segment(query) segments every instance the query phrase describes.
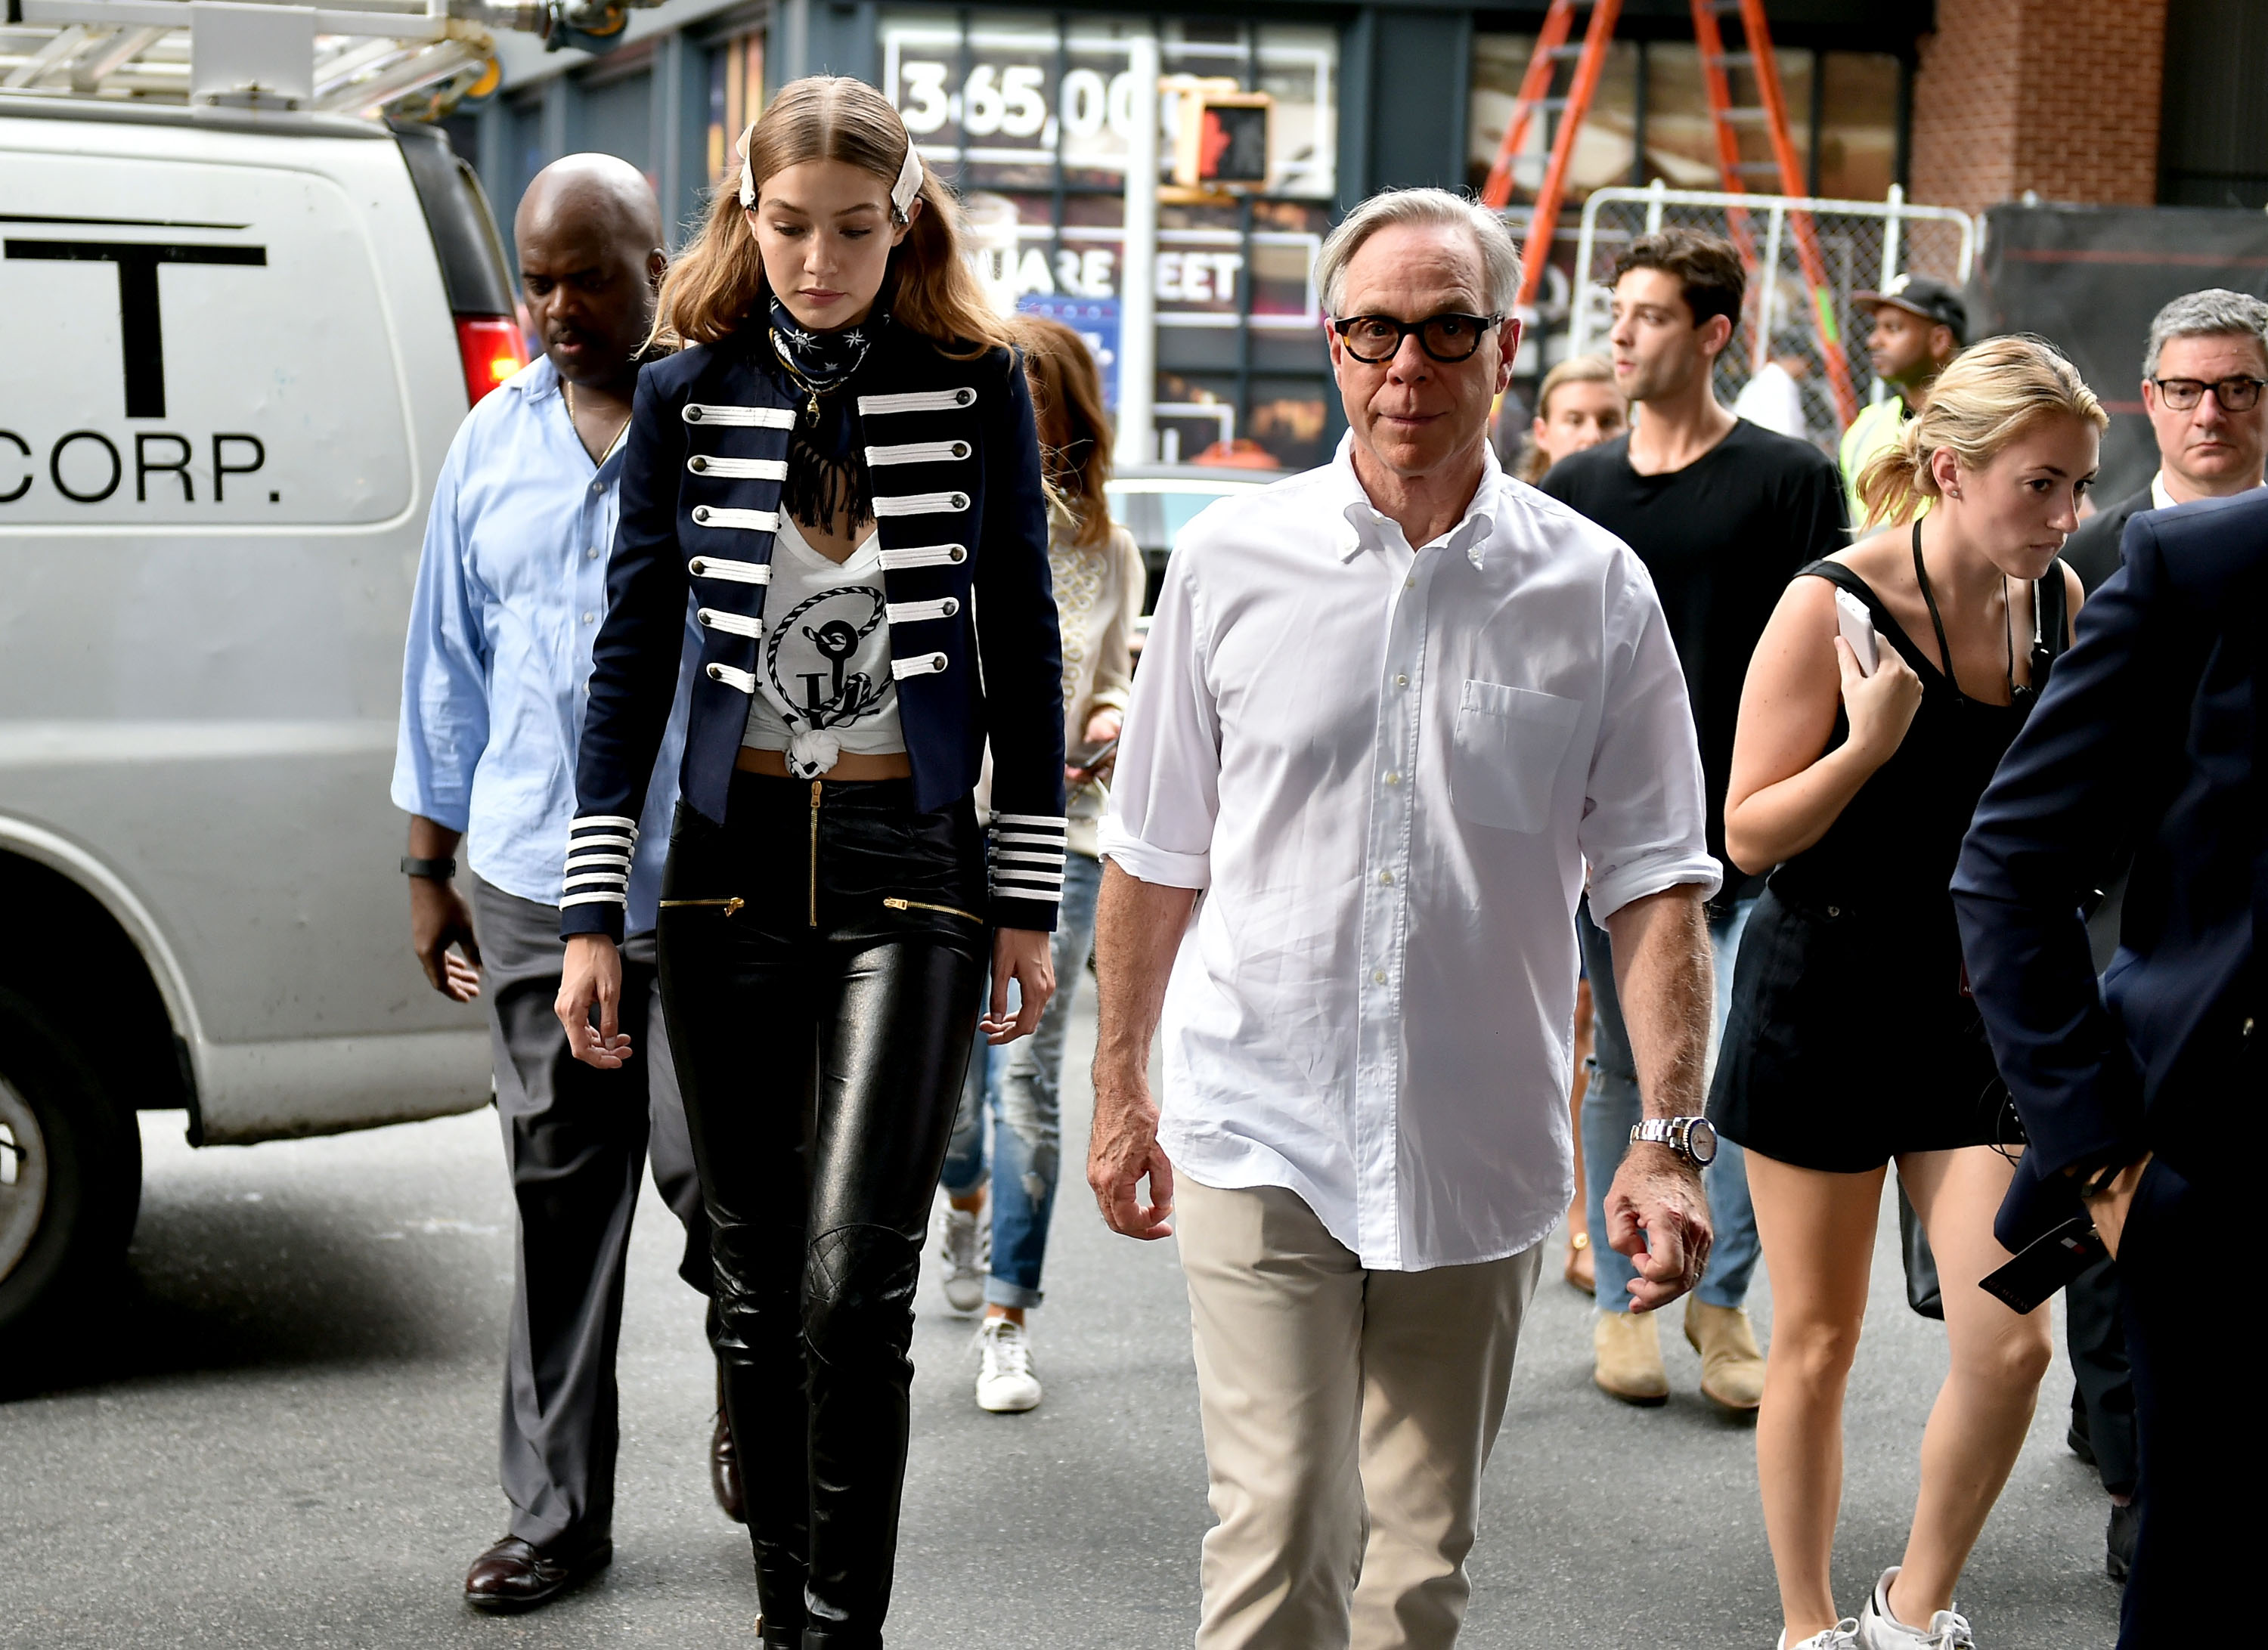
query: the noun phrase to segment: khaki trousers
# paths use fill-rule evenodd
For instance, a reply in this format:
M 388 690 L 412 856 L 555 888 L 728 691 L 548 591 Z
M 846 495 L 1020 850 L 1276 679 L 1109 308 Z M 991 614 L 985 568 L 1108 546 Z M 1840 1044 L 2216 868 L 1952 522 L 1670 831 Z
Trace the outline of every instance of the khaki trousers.
M 1503 1417 L 1520 1325 L 1540 1271 L 1541 1243 L 1500 1261 L 1410 1272 L 1366 1271 L 1292 1191 L 1275 1187 L 1223 1191 L 1181 1177 L 1176 1187 L 1178 1241 L 1189 1292 L 1211 1507 L 1218 1521 L 1204 1540 L 1198 1650 L 1441 1650 L 1454 1643 L 1470 1590 L 1463 1565 L 1475 1536 L 1479 1482 Z

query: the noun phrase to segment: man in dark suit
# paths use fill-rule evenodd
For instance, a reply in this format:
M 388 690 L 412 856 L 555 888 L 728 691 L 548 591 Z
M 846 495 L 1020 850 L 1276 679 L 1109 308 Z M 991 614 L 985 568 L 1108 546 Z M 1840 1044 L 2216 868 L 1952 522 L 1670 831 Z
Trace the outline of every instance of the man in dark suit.
M 2266 1003 L 2255 938 L 2268 907 L 2268 807 L 2261 796 L 2263 746 L 2268 740 L 2257 619 L 2268 593 L 2268 490 L 2132 520 L 2124 543 L 2124 568 L 2080 613 L 2077 637 L 1977 808 L 1953 884 L 1970 979 L 2030 1143 L 1997 1226 L 2001 1242 L 2014 1250 L 2084 1206 L 2120 1263 L 2140 1442 L 2140 1528 L 2123 1613 L 2121 1650 L 2178 1643 L 2192 1620 L 2226 1604 L 2229 1437 L 2239 1418 L 2214 1343 L 2242 1285 L 2213 1258 L 2242 1241 L 2252 1154 L 2244 1148 L 2268 1082 L 2255 1020 Z M 2079 906 L 2111 866 L 2132 854 L 2120 951 L 2098 986 Z
M 2120 545 L 2129 519 L 2141 512 L 2241 493 L 2260 486 L 2268 444 L 2268 404 L 2261 399 L 2260 381 L 2268 376 L 2268 303 L 2232 291 L 2213 289 L 2182 296 L 2158 312 L 2148 334 L 2141 394 L 2160 453 L 2161 465 L 2146 487 L 2097 512 L 2072 535 L 2063 554 L 2091 593 L 2118 568 Z M 2071 1284 L 2066 1293 L 2067 1344 L 2075 1378 L 2069 1436 L 2073 1449 L 2095 1467 L 2113 1504 L 2106 1540 L 2106 1567 L 2113 1579 L 2125 1580 L 2134 1540 L 2132 1498 L 2137 1470 L 2133 1405 L 2115 1263 L 2106 1260 Z M 2097 969 L 2107 967 L 2117 947 L 2125 887 L 2123 866 L 2109 874 L 2091 925 Z
M 2116 571 L 2126 523 L 2139 512 L 2236 494 L 2261 485 L 2268 447 L 2268 405 L 2261 401 L 2261 387 L 2268 379 L 2268 302 L 2224 289 L 2211 289 L 2178 297 L 2158 313 L 2149 332 L 2141 393 L 2161 454 L 2161 467 L 2146 488 L 2099 510 L 2072 535 L 2063 555 L 2090 593 Z

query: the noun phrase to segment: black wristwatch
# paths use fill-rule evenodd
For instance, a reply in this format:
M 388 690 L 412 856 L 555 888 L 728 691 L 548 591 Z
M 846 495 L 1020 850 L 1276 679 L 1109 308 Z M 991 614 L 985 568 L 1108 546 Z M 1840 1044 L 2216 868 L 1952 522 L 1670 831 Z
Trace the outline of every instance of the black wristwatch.
M 1664 1145 L 1697 1168 L 1705 1168 L 1718 1153 L 1718 1132 L 1705 1117 L 1677 1117 L 1646 1119 L 1631 1128 L 1631 1143 L 1650 1142 Z
M 453 878 L 457 866 L 453 858 L 422 858 L 405 856 L 400 861 L 401 873 L 408 876 L 445 881 Z

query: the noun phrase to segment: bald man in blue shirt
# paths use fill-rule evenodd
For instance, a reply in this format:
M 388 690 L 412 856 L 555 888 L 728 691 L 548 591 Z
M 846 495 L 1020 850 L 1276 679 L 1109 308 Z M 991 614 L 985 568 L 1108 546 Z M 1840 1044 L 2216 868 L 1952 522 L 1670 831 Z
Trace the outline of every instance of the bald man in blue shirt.
M 545 353 L 472 409 L 439 475 L 414 596 L 393 799 L 409 813 L 413 946 L 434 988 L 459 1002 L 485 996 L 496 1057 L 497 1101 L 519 1212 L 518 1253 L 502 1423 L 501 1480 L 512 1510 L 509 1534 L 477 1558 L 465 1581 L 468 1605 L 496 1613 L 544 1604 L 608 1563 L 618 1425 L 615 1370 L 629 1237 L 644 1160 L 688 1234 L 681 1276 L 709 1293 L 708 1230 L 681 1100 L 661 1023 L 652 932 L 684 732 L 685 679 L 657 767 L 630 873 L 622 1018 L 642 1057 L 607 1072 L 575 1062 L 553 1008 L 564 957 L 557 918 L 580 733 L 615 523 L 622 441 L 664 261 L 658 203 L 644 178 L 623 160 L 589 153 L 557 161 L 533 180 L 514 222 L 523 286 Z M 728 1514 L 740 1517 L 737 1464 L 721 1418 L 712 1444 L 712 1483 Z M 472 877 L 470 906 L 452 882 L 460 841 Z

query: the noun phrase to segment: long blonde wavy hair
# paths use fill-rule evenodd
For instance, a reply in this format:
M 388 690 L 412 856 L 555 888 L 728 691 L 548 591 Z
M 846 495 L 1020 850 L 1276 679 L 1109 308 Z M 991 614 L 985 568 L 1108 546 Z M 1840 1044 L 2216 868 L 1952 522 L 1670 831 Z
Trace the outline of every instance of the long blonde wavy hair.
M 814 76 L 789 83 L 752 125 L 740 144 L 759 196 L 766 180 L 792 166 L 817 159 L 842 161 L 871 173 L 887 188 L 895 182 L 912 139 L 896 111 L 876 89 L 848 77 Z M 892 254 L 879 299 L 896 322 L 956 354 L 973 355 L 1008 343 L 1007 335 L 963 256 L 959 203 L 926 166 L 911 227 Z M 763 308 L 769 295 L 760 248 L 740 202 L 738 175 L 730 175 L 717 188 L 696 239 L 668 269 L 659 293 L 650 344 L 670 348 L 720 341 Z
M 1968 468 L 1982 468 L 2042 418 L 2056 413 L 2075 416 L 2103 431 L 2109 416 L 2072 363 L 2046 341 L 2027 335 L 1985 339 L 1957 355 L 1932 385 L 1927 406 L 1865 464 L 1855 485 L 1868 527 L 1905 524 L 1940 490 L 1931 469 L 1932 456 L 1940 449 L 1950 450 Z

